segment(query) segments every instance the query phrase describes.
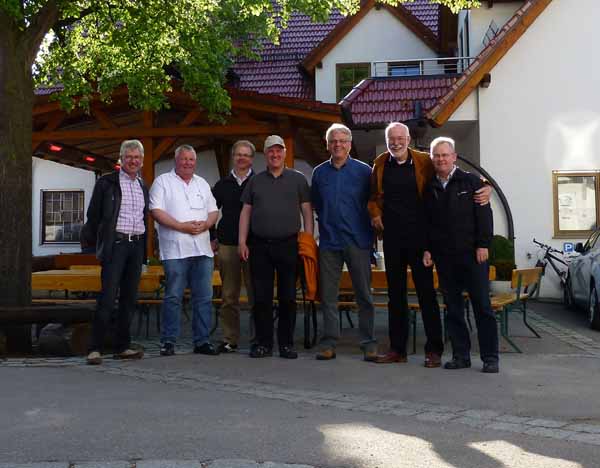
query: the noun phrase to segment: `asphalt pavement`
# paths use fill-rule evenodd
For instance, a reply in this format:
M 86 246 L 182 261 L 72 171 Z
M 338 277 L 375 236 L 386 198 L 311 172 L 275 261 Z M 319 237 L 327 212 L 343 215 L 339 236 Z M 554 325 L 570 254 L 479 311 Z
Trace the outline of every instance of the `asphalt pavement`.
M 345 325 L 336 360 L 324 362 L 314 360 L 314 350 L 301 350 L 301 315 L 297 332 L 300 359 L 294 361 L 278 358 L 250 359 L 246 340 L 238 353 L 213 357 L 192 354 L 189 333 L 182 339 L 175 357 L 159 358 L 156 336 L 135 340 L 146 348 L 146 357 L 136 363 L 108 360 L 100 367 L 84 366 L 82 358 L 12 357 L 0 363 L 0 468 L 93 468 L 216 467 L 220 468 L 341 467 L 600 467 L 600 407 L 597 390 L 600 386 L 600 333 L 587 330 L 584 316 L 552 303 L 533 303 L 530 321 L 543 338 L 534 338 L 515 315 L 510 330 L 524 354 L 517 354 L 502 342 L 500 375 L 481 374 L 475 346 L 472 369 L 456 371 L 423 368 L 423 330 L 419 324 L 417 350 L 407 364 L 379 365 L 362 361 L 355 330 Z M 376 329 L 381 349 L 385 349 L 387 319 L 383 310 L 377 316 Z

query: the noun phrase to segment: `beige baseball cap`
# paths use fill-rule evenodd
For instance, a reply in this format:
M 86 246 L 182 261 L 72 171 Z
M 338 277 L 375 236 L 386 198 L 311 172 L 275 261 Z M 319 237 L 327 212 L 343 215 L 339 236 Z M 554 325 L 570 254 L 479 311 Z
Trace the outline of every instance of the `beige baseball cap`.
M 276 135 L 270 135 L 265 139 L 264 146 L 264 150 L 266 150 L 271 147 L 275 145 L 279 145 L 285 148 L 285 144 L 283 139 L 280 136 Z

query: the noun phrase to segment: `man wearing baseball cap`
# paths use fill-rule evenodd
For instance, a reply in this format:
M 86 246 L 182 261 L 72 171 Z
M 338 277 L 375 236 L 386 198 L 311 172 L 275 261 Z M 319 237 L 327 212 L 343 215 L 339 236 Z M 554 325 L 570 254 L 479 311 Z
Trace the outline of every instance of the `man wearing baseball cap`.
M 238 246 L 241 260 L 250 262 L 250 266 L 254 296 L 254 307 L 253 314 L 256 332 L 256 341 L 251 348 L 250 356 L 256 358 L 272 356 L 273 340 L 273 305 L 274 281 L 276 273 L 279 310 L 278 318 L 277 337 L 280 357 L 288 359 L 298 358 L 293 343 L 296 313 L 296 276 L 298 249 L 297 239 L 298 233 L 301 229 L 300 213 L 303 219 L 304 231 L 313 234 L 313 221 L 309 187 L 306 179 L 302 173 L 285 167 L 286 148 L 284 140 L 279 135 L 271 135 L 265 139 L 264 147 L 267 169 L 251 178 L 245 188 L 241 198 L 243 205 L 240 217 Z

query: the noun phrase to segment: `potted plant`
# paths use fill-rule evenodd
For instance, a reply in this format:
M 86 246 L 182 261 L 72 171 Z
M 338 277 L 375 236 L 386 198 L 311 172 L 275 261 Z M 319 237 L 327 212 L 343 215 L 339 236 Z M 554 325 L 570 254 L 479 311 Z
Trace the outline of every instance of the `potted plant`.
M 494 235 L 491 244 L 489 258 L 489 263 L 496 268 L 496 280 L 492 282 L 491 286 L 492 292 L 506 292 L 510 290 L 510 283 L 512 275 L 512 271 L 515 267 L 514 252 L 514 245 L 512 241 L 501 235 Z

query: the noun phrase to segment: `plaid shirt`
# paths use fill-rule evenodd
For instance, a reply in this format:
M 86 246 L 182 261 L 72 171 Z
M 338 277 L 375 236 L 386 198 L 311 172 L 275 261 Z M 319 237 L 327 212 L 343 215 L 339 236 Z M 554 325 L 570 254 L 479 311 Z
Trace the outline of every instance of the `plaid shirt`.
M 121 203 L 116 227 L 116 231 L 125 234 L 142 234 L 145 232 L 144 219 L 144 204 L 145 206 L 143 191 L 139 182 L 138 178 L 132 179 L 123 171 L 120 171 L 119 177 L 119 181 L 122 194 Z

